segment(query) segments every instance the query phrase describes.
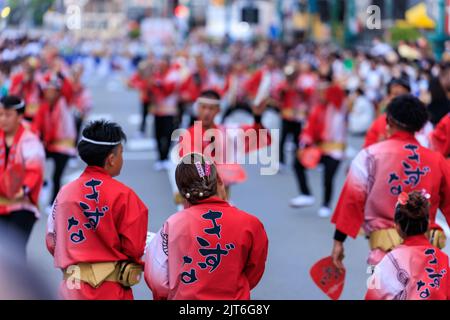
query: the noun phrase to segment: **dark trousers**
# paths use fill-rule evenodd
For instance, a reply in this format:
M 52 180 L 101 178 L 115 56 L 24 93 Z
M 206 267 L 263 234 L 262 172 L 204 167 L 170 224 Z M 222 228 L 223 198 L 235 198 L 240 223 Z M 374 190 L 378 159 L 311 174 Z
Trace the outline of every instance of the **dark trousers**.
M 157 141 L 158 150 L 159 154 L 159 160 L 162 161 L 167 160 L 169 154 L 171 142 L 171 136 L 175 128 L 175 116 L 155 116 L 155 137 Z
M 141 119 L 140 132 L 144 134 L 146 131 L 147 117 L 149 109 L 150 103 L 148 102 L 141 102 Z
M 284 146 L 289 135 L 292 135 L 295 143 L 297 144 L 302 128 L 302 126 L 301 122 L 285 120 L 283 118 L 282 124 L 282 128 L 280 140 L 279 155 L 279 159 L 280 163 L 285 164 Z
M 324 192 L 323 205 L 327 207 L 331 207 L 330 206 L 333 190 L 333 184 L 334 178 L 340 163 L 340 161 L 326 155 L 322 156 L 320 163 L 321 162 L 324 166 L 324 182 L 323 184 L 324 188 Z M 311 195 L 306 176 L 304 166 L 300 163 L 296 157 L 294 167 L 298 182 L 301 193 L 305 195 Z
M 77 115 L 73 118 L 75 118 L 75 123 L 76 135 L 75 144 L 77 144 L 79 140 L 81 133 L 81 129 L 83 122 L 83 118 L 81 116 Z
M 251 115 L 253 115 L 253 112 L 249 104 L 244 102 L 239 102 L 234 105 L 228 107 L 226 111 L 225 111 L 222 119 L 222 123 L 224 123 L 227 118 L 232 115 L 235 111 L 240 110 L 244 111 L 250 114 Z
M 34 213 L 30 211 L 26 210 L 20 210 L 12 212 L 8 215 L 0 215 L 0 225 L 2 232 L 0 239 L 4 239 L 6 240 L 1 242 L 9 241 L 13 242 L 16 246 L 17 258 L 24 262 L 26 261 L 26 247 L 33 227 L 36 220 Z
M 52 179 L 53 183 L 53 191 L 51 201 L 53 203 L 60 189 L 62 176 L 64 172 L 66 166 L 70 158 L 68 155 L 60 153 L 51 152 L 47 152 L 47 158 L 49 159 L 53 159 L 54 163 L 54 170 Z

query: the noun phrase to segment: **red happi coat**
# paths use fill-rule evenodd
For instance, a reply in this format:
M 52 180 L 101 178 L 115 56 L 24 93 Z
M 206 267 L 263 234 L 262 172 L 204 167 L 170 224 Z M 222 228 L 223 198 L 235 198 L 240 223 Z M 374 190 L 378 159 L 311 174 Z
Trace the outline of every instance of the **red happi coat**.
M 368 236 L 372 231 L 394 228 L 394 214 L 398 196 L 402 192 L 408 192 L 425 189 L 431 195 L 430 220 L 430 229 L 440 229 L 435 220 L 437 209 L 441 209 L 448 222 L 450 218 L 450 168 L 443 157 L 438 153 L 421 146 L 412 134 L 405 132 L 397 132 L 389 139 L 364 149 L 354 158 L 334 213 L 332 220 L 338 230 L 354 238 L 358 235 L 361 225 Z
M 9 151 L 8 157 L 6 160 L 5 139 L 4 131 L 0 130 L 0 215 L 7 215 L 14 211 L 23 210 L 28 210 L 34 213 L 37 219 L 39 217 L 38 200 L 43 181 L 45 164 L 45 153 L 42 144 L 37 136 L 20 125 Z M 28 189 L 28 196 L 18 201 L 11 201 L 21 188 Z
M 437 248 L 431 245 L 426 237 L 422 235 L 407 237 L 402 244 L 386 255 L 376 267 L 374 272 L 369 281 L 369 287 L 365 299 L 368 300 L 450 300 L 450 281 L 448 256 L 443 252 Z
M 322 153 L 338 160 L 343 159 L 346 145 L 347 120 L 346 122 L 347 110 L 343 104 L 343 100 L 340 100 L 337 108 L 333 103 L 323 104 L 319 104 L 312 108 L 304 129 L 300 135 L 299 139 L 301 143 L 307 145 L 316 144 L 322 149 Z
M 152 291 L 154 299 L 185 300 L 250 300 L 250 292 L 259 282 L 264 272 L 268 249 L 268 240 L 263 224 L 255 217 L 232 206 L 227 202 L 216 197 L 212 197 L 171 216 L 148 246 L 145 264 L 145 280 Z
M 303 97 L 299 88 L 295 84 L 291 85 L 287 81 L 283 81 L 276 89 L 276 97 L 280 104 L 282 116 L 284 120 L 302 122 L 307 118 L 308 112 L 308 106 L 307 102 Z
M 212 89 L 212 83 L 210 75 L 207 69 L 203 67 L 203 69 L 191 73 L 180 86 L 180 96 L 183 101 L 188 102 L 194 102 L 200 96 L 201 92 L 208 89 Z
M 135 73 L 130 79 L 128 83 L 130 87 L 131 87 L 138 90 L 140 94 L 140 99 L 142 103 L 150 103 L 152 99 L 152 94 L 150 85 L 149 85 L 147 80 L 140 75 L 140 73 Z
M 372 125 L 369 129 L 366 134 L 365 141 L 363 147 L 365 148 L 382 141 L 388 139 L 389 135 L 387 128 L 387 116 L 385 112 L 375 120 Z M 429 121 L 420 132 L 416 133 L 416 137 L 419 141 L 420 144 L 428 148 L 430 143 L 428 137 L 432 129 L 432 125 Z
M 431 148 L 436 151 L 440 153 L 445 157 L 450 157 L 450 114 L 449 114 L 443 118 L 436 127 L 432 133 L 430 138 L 431 144 Z
M 162 74 L 158 75 L 157 80 L 157 85 L 152 87 L 152 92 L 154 92 L 155 98 L 155 104 L 153 112 L 155 116 L 173 116 L 177 115 L 178 111 L 177 106 L 178 100 L 178 96 L 177 91 L 179 84 L 179 77 L 178 72 L 174 67 Z
M 221 125 L 214 125 L 212 129 L 221 133 L 222 139 L 216 139 L 211 143 L 211 137 L 205 136 L 205 130 L 202 126 L 194 125 L 181 135 L 179 145 L 179 156 L 182 157 L 192 152 L 203 154 L 208 153 L 212 150 L 211 155 L 219 160 L 216 164 L 217 169 L 223 181 L 227 186 L 232 184 L 241 182 L 246 179 L 244 168 L 238 162 L 236 157 L 230 158 L 227 152 L 232 148 L 237 146 L 234 140 L 232 133 L 233 128 Z M 260 129 L 264 129 L 261 123 L 252 125 L 246 125 L 239 127 L 245 132 L 249 132 L 249 130 L 256 130 L 255 141 L 251 141 L 245 138 L 244 153 L 248 153 L 270 145 L 272 140 L 268 131 L 265 137 L 261 135 Z M 242 151 L 234 149 L 233 155 Z M 230 147 L 230 143 L 235 145 Z M 201 141 L 201 143 L 196 142 Z
M 32 127 L 33 131 L 39 135 L 44 144 L 45 148 L 48 152 L 53 152 L 71 155 L 76 155 L 75 146 L 76 133 L 74 116 L 70 111 L 64 99 L 60 98 L 52 108 L 45 100 L 41 105 L 38 112 L 33 120 Z
M 11 81 L 11 85 L 9 90 L 9 94 L 17 96 L 25 100 L 26 106 L 25 117 L 29 118 L 33 118 L 37 112 L 40 104 L 41 98 L 41 94 L 39 86 L 41 76 L 38 74 L 35 75 L 35 79 L 29 82 L 25 82 L 24 77 L 24 73 L 20 72 L 12 76 Z
M 251 75 L 248 80 L 244 83 L 244 87 L 248 94 L 251 99 L 256 99 L 260 95 L 264 98 L 269 98 L 271 95 L 272 97 L 276 95 L 276 89 L 279 84 L 283 81 L 282 75 L 279 70 L 269 70 L 265 66 Z M 264 78 L 267 76 L 270 77 L 270 83 L 268 88 L 262 88 L 264 82 Z M 268 90 L 265 92 L 262 91 Z
M 140 264 L 144 252 L 148 220 L 148 210 L 146 206 L 132 190 L 110 176 L 103 168 L 88 166 L 80 177 L 74 181 L 62 187 L 55 200 L 52 212 L 48 219 L 47 234 L 47 248 L 54 257 L 54 264 L 56 268 L 65 269 L 72 265 L 85 262 L 94 263 L 99 262 L 132 261 Z M 61 298 L 73 300 L 98 299 L 133 299 L 132 291 L 115 282 L 106 281 L 96 289 L 83 282 L 80 290 L 69 290 L 63 280 L 60 289 Z

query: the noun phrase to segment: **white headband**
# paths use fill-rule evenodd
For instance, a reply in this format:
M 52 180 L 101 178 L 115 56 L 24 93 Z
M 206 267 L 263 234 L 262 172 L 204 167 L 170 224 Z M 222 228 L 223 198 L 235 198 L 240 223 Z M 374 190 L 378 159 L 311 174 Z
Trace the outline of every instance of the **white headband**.
M 22 100 L 20 103 L 13 106 L 11 107 L 16 110 L 17 110 L 21 109 L 25 107 L 25 102 Z
M 97 141 L 89 139 L 83 136 L 81 137 L 81 141 L 85 141 L 94 144 L 98 145 L 113 146 L 118 145 L 123 141 L 113 142 L 109 142 Z
M 219 105 L 221 104 L 221 100 L 214 99 L 210 98 L 203 97 L 199 97 L 196 102 L 199 104 L 204 104 Z

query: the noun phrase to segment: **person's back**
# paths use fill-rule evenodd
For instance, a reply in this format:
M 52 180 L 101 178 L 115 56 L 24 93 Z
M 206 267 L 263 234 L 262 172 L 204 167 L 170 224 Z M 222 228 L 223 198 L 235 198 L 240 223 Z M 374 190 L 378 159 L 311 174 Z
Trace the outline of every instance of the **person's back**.
M 195 165 L 180 164 L 177 170 L 177 182 L 182 196 L 189 201 L 192 201 L 190 206 L 170 217 L 148 247 L 146 259 L 145 278 L 153 293 L 154 299 L 203 300 L 250 300 L 250 292 L 259 282 L 264 272 L 268 246 L 268 239 L 262 223 L 255 217 L 232 206 L 222 198 L 225 193 L 223 183 L 217 175 L 214 165 L 199 165 L 200 175 L 194 176 L 187 171 L 186 167 Z M 182 170 L 188 177 L 180 177 Z M 189 158 L 188 154 L 184 159 Z
M 396 230 L 404 242 L 386 254 L 379 264 L 375 267 L 374 274 L 369 278 L 366 300 L 446 300 L 450 298 L 449 267 L 448 256 L 429 242 L 425 235 L 429 225 L 429 211 L 431 195 L 424 190 L 408 193 L 401 193 L 395 206 L 394 218 Z
M 60 294 L 63 299 L 133 299 L 132 291 L 130 287 L 137 283 L 142 266 L 141 258 L 144 253 L 148 219 L 148 211 L 145 205 L 131 189 L 112 178 L 119 175 L 123 164 L 123 151 L 122 140 L 127 139 L 121 128 L 115 124 L 102 121 L 92 123 L 83 130 L 82 138 L 78 146 L 79 155 L 88 165 L 80 177 L 62 188 L 55 199 L 48 223 L 46 242 L 48 250 L 54 257 L 55 267 L 63 271 L 63 280 L 60 287 Z
M 147 209 L 131 189 L 114 179 L 101 167 L 88 166 L 79 178 L 65 186 L 59 192 L 53 208 L 55 232 L 56 235 L 63 234 L 68 236 L 57 237 L 55 252 L 55 267 L 65 269 L 71 265 L 78 263 L 113 261 L 121 261 L 131 259 L 138 262 L 142 255 L 142 241 L 139 241 L 140 247 L 121 238 L 127 235 L 130 240 L 139 237 L 145 239 L 147 226 L 142 224 L 133 225 L 140 217 L 141 213 Z

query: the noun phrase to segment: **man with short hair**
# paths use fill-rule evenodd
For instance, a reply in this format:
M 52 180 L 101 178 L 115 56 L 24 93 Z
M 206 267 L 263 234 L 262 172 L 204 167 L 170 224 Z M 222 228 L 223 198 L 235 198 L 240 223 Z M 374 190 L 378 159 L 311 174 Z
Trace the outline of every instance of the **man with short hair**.
M 78 145 L 79 156 L 88 166 L 78 179 L 64 186 L 57 195 L 49 218 L 46 242 L 49 252 L 54 256 L 55 266 L 63 271 L 64 279 L 60 288 L 60 296 L 65 299 L 76 300 L 133 299 L 133 294 L 130 287 L 138 282 L 142 265 L 141 258 L 144 253 L 148 220 L 148 209 L 132 189 L 114 179 L 121 171 L 123 163 L 123 141 L 127 139 L 121 128 L 116 124 L 103 121 L 96 121 L 87 126 L 83 131 L 81 140 Z

